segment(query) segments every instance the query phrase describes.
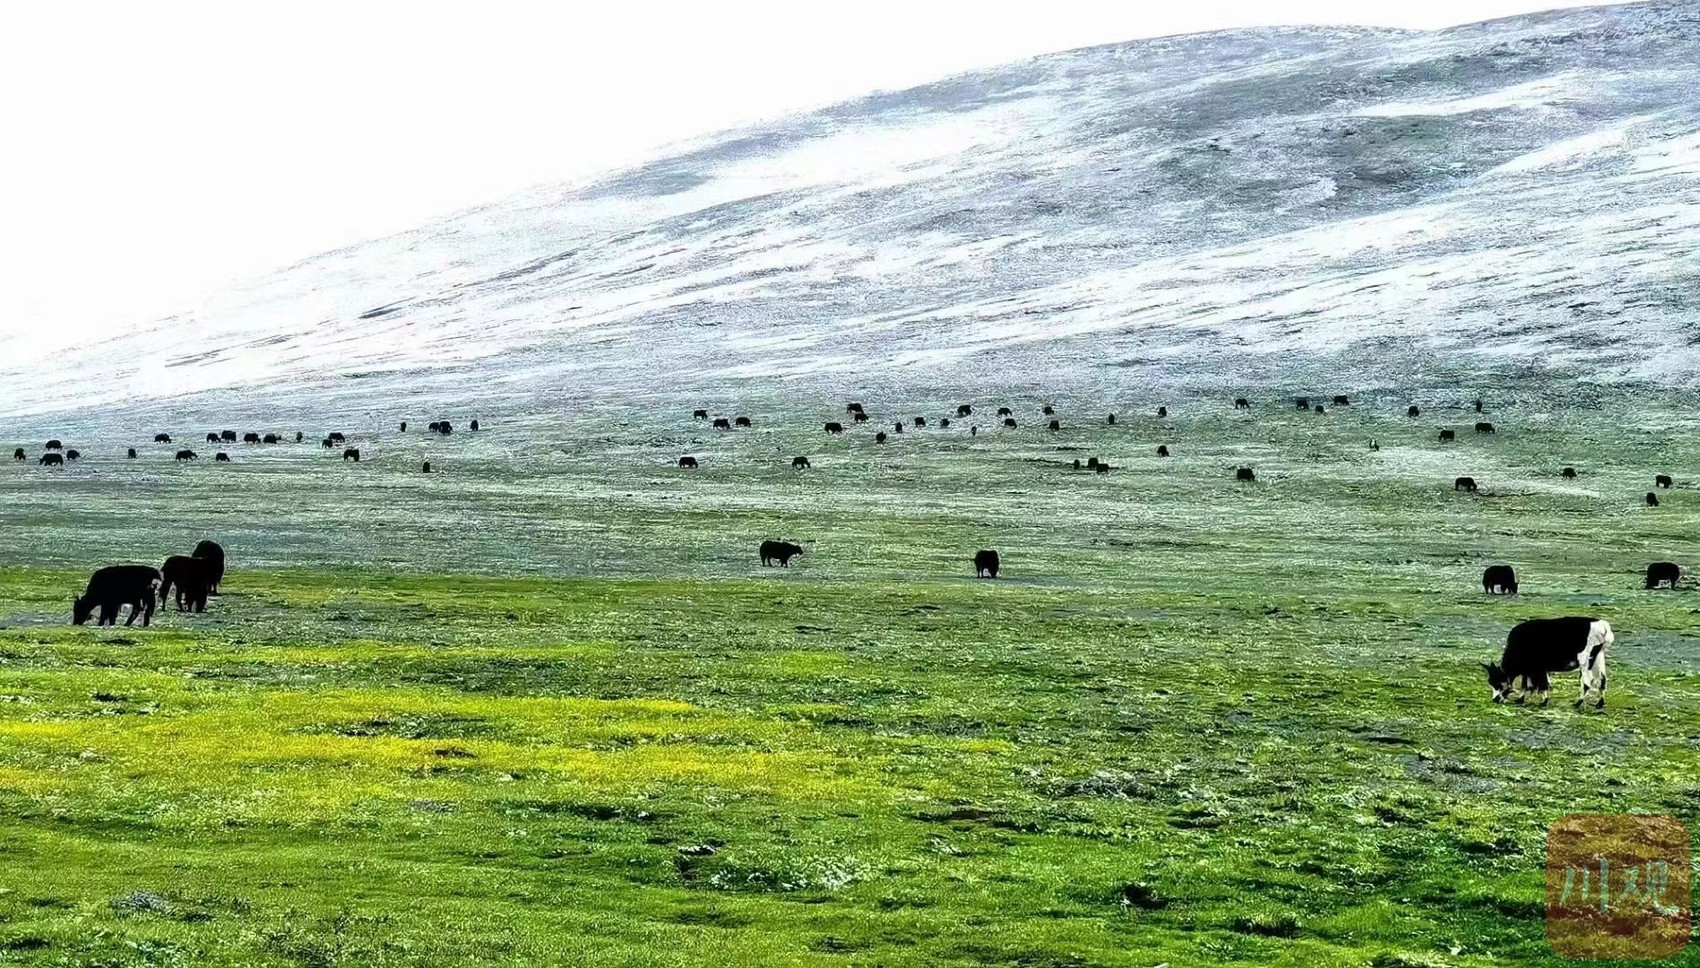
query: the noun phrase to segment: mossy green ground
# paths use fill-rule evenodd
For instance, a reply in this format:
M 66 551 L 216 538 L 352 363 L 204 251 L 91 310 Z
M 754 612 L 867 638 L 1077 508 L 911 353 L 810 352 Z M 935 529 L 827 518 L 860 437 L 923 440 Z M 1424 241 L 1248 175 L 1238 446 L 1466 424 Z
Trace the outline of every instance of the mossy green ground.
M 810 964 L 1179 965 L 1556 964 L 1544 937 L 1544 831 L 1572 811 L 1664 811 L 1689 819 L 1700 804 L 1700 690 L 1692 629 L 1700 598 L 1639 588 L 1648 561 L 1689 559 L 1700 511 L 1700 452 L 1687 406 L 1630 394 L 1544 404 L 1507 393 L 1489 407 L 1500 434 L 1478 438 L 1461 394 L 1381 394 L 1318 418 L 1268 390 L 1248 415 L 1215 398 L 1170 401 L 1172 420 L 1064 400 L 1062 434 L 1044 432 L 1035 401 L 1019 402 L 1019 431 L 913 430 L 880 448 L 868 426 L 828 440 L 818 430 L 842 405 L 744 405 L 757 429 L 719 436 L 680 413 L 611 408 L 574 419 L 498 414 L 478 436 L 354 435 L 370 459 L 346 465 L 314 446 L 234 449 L 234 465 L 174 465 L 147 427 L 63 435 L 90 457 L 69 470 L 0 467 L 0 710 L 0 965 Z M 1618 631 L 1607 710 L 1575 713 L 1569 676 L 1546 709 L 1492 706 L 1479 669 L 1519 618 L 1577 613 L 1605 616 Z M 205 536 L 230 549 L 226 594 L 203 616 L 161 612 L 153 629 L 69 628 L 69 600 L 95 565 L 182 553 Z M 793 537 L 810 550 L 790 571 L 756 566 L 756 542 Z M 1477 585 L 1484 565 L 1517 565 L 1525 594 L 1489 600 Z M 946 401 L 869 404 L 882 422 L 948 413 Z M 1005 577 L 976 582 L 968 559 L 981 546 L 1003 553 Z M 1679 479 L 1658 509 L 1642 505 L 1656 472 Z M 1107 457 L 1113 474 L 1074 473 L 1071 460 Z M 1459 473 L 1482 482 L 1478 496 L 1451 490 Z M 696 473 L 668 466 L 683 452 L 704 458 Z M 1239 464 L 1256 466 L 1257 485 L 1233 483 Z

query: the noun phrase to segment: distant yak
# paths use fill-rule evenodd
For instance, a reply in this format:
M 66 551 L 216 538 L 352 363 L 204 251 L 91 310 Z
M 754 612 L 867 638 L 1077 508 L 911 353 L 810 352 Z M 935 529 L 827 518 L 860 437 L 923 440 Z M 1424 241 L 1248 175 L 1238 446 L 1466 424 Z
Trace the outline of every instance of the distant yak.
M 915 416 L 912 422 L 915 427 L 920 428 L 924 428 L 927 424 L 925 416 Z
M 169 557 L 160 570 L 162 582 L 159 588 L 159 599 L 162 606 L 169 602 L 174 588 L 177 611 L 204 613 L 208 596 L 214 583 L 212 577 L 212 563 L 206 559 L 179 555 Z
M 853 414 L 853 421 L 858 424 L 869 422 L 869 415 L 862 411 L 858 411 Z
M 846 413 L 860 413 L 864 412 L 864 407 L 862 403 L 858 402 L 849 402 L 846 407 Z
M 1479 398 L 1474 401 L 1474 406 L 1475 412 L 1483 412 L 1484 407 L 1484 403 L 1482 399 Z
M 448 436 L 453 434 L 453 424 L 449 421 L 442 421 L 438 423 L 437 433 L 442 436 Z M 343 442 L 338 435 L 333 435 L 339 442 Z
M 726 418 L 715 418 L 712 423 L 712 429 L 729 431 L 732 430 L 732 425 L 730 420 Z
M 238 433 L 232 430 L 225 430 L 220 432 L 220 437 L 223 442 L 236 442 L 238 439 Z
M 1051 420 L 1048 425 L 1048 429 L 1052 432 L 1060 432 L 1060 422 L 1057 420 Z
M 79 460 L 81 456 L 80 451 L 73 448 L 74 449 L 69 449 L 64 452 L 64 457 L 67 462 L 73 462 Z
M 197 456 L 193 450 L 184 449 L 176 452 L 174 459 L 179 462 L 193 460 L 197 459 Z
M 841 423 L 837 422 L 828 422 L 824 424 L 824 431 L 829 434 L 842 434 L 844 429 Z
M 1442 442 L 1448 442 L 1455 441 L 1456 435 L 1455 430 L 1445 429 L 1440 431 L 1438 439 Z
M 1652 492 L 1647 492 L 1645 499 L 1646 505 L 1650 507 L 1656 507 L 1660 506 L 1660 501 L 1656 493 Z
M 407 432 L 408 425 L 408 421 L 402 421 L 399 425 L 399 432 L 403 433 Z
M 804 549 L 800 546 L 790 542 L 768 540 L 762 542 L 759 549 L 761 562 L 764 567 L 769 567 L 775 560 L 783 567 L 789 567 L 789 562 L 792 558 L 804 554 Z
M 219 434 L 215 432 L 209 432 L 205 437 L 206 442 L 216 444 L 221 442 L 221 438 Z
M 694 420 L 707 420 L 709 416 L 709 411 L 705 409 L 695 409 L 692 415 Z
M 793 458 L 792 464 L 793 470 L 802 470 L 809 469 L 811 465 L 808 457 L 804 456 L 797 456 Z
M 481 428 L 480 421 L 476 419 L 470 420 L 469 429 L 473 432 L 479 432 Z
M 1670 562 L 1657 562 L 1649 565 L 1646 571 L 1645 588 L 1650 590 L 1665 586 L 1675 591 L 1681 578 L 1681 569 L 1677 564 Z
M 950 418 L 946 417 L 940 419 L 940 425 L 941 429 L 947 429 L 951 426 L 951 422 Z
M 128 459 L 136 459 L 138 455 L 135 448 L 129 448 L 126 455 Z
M 1008 407 L 999 407 L 996 412 L 996 416 L 1003 417 L 1012 416 L 1012 410 Z
M 887 440 L 887 434 L 882 431 L 875 434 L 875 442 L 878 444 L 884 444 Z
M 1304 397 L 1298 397 L 1295 401 L 1297 410 L 1306 411 L 1311 410 L 1311 405 L 1308 398 Z
M 1326 409 L 1323 405 L 1319 404 L 1314 407 L 1314 412 L 1317 414 L 1326 414 Z
M 335 443 L 343 443 L 347 441 L 345 435 L 340 432 L 331 432 L 328 436 L 328 438 Z
M 1167 418 L 1169 415 L 1168 407 L 1164 406 L 1158 406 L 1157 415 L 1160 418 Z
M 752 426 L 751 419 L 746 416 L 739 416 L 734 419 L 734 423 L 735 427 L 748 428 Z
M 977 578 L 984 578 L 997 579 L 1000 567 L 1000 560 L 997 550 L 979 550 L 974 557 L 974 563 Z
M 1561 476 L 1566 479 L 1575 479 L 1577 476 L 1576 468 L 1567 466 L 1562 469 Z
M 677 466 L 683 469 L 695 469 L 699 467 L 699 461 L 693 456 L 682 456 L 678 459 Z
M 903 422 L 899 421 L 894 424 L 893 432 L 900 434 L 904 432 L 904 427 Z
M 973 411 L 971 406 L 966 404 L 958 406 L 956 413 L 959 418 L 970 416 Z
M 434 421 L 429 423 L 427 428 L 429 433 L 439 433 L 441 426 L 441 421 Z
M 64 462 L 64 456 L 59 453 L 49 452 L 43 454 L 38 461 L 39 466 L 63 466 Z
M 281 439 L 280 436 L 274 433 L 267 433 L 262 439 L 262 443 L 275 445 L 281 443 Z
M 230 462 L 231 459 L 228 453 L 221 451 L 215 454 L 215 462 Z
M 1016 421 L 1011 417 L 1009 418 L 1005 418 L 1003 422 L 1003 426 L 1008 429 L 1016 429 L 1018 425 Z
M 1109 474 L 1112 469 L 1111 465 L 1106 462 L 1100 462 L 1094 469 L 1095 473 L 1101 475 Z
M 1241 397 L 1235 399 L 1234 404 L 1236 409 L 1245 410 L 1251 409 L 1251 405 L 1248 399 Z
M 1337 406 L 1346 406 L 1350 404 L 1349 397 L 1343 394 L 1333 396 L 1333 404 Z
M 1107 416 L 1107 424 L 1113 426 L 1116 421 L 1116 417 L 1114 413 L 1109 413 Z
M 350 461 L 359 462 L 361 458 L 360 450 L 357 448 L 346 448 L 341 456 L 344 461 Z
M 1471 477 L 1466 476 L 1455 479 L 1455 491 L 1462 491 L 1475 494 L 1478 490 L 1477 482 Z
M 244 443 L 251 444 L 258 444 L 261 442 L 261 438 L 258 433 L 250 432 L 244 434 L 242 439 Z
M 1514 569 L 1508 565 L 1494 565 L 1485 569 L 1482 578 L 1482 586 L 1485 594 L 1493 595 L 1506 594 L 1518 594 L 1518 585 Z
M 1481 434 L 1495 434 L 1496 431 L 1492 423 L 1486 422 L 1477 422 L 1475 426 L 1476 433 Z
M 1667 489 L 1673 488 L 1674 484 L 1673 479 L 1668 475 L 1660 474 L 1655 477 L 1656 487 Z
M 1420 417 L 1421 413 L 1420 408 L 1415 405 L 1408 406 L 1407 415 L 1408 417 L 1414 419 Z
M 154 437 L 154 442 L 159 443 L 167 443 L 171 442 L 171 436 L 166 433 L 159 433 Z
M 1047 405 L 1042 408 L 1043 415 L 1048 416 L 1054 415 L 1055 411 L 1053 406 Z
M 25 461 L 27 458 L 24 448 L 15 448 L 13 457 L 15 461 Z
M 1165 458 L 1170 456 L 1169 448 L 1165 445 L 1159 445 L 1156 452 L 1158 457 L 1163 457 Z
M 1240 482 L 1254 482 L 1256 479 L 1254 469 L 1250 467 L 1240 467 L 1236 473 L 1236 480 Z
M 63 443 L 58 439 L 49 439 L 44 446 L 44 450 L 58 451 L 63 449 Z
M 432 472 L 432 466 L 430 461 L 424 461 L 422 467 L 422 472 L 427 474 Z

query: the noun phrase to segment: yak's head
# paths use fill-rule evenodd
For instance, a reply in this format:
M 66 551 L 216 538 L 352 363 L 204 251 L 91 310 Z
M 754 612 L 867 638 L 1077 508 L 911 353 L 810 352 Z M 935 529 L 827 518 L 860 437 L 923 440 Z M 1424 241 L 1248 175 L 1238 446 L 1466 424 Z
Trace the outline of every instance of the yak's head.
M 88 596 L 74 598 L 73 613 L 73 624 L 80 626 L 85 624 L 93 613 L 95 606 L 92 600 Z
M 1485 663 L 1481 664 L 1486 673 L 1492 694 L 1492 700 L 1497 703 L 1504 703 L 1512 685 L 1513 677 L 1509 676 L 1498 663 Z

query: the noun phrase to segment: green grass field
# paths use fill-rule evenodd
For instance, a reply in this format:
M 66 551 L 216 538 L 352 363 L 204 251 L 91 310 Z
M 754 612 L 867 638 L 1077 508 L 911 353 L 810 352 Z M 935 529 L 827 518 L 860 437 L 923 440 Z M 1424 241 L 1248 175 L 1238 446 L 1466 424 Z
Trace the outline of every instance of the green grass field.
M 235 464 L 174 465 L 154 429 L 198 439 L 194 426 L 65 428 L 86 459 L 64 471 L 7 463 L 0 480 L 0 964 L 57 965 L 1467 965 L 1559 963 L 1544 940 L 1545 829 L 1573 811 L 1659 811 L 1690 819 L 1700 805 L 1700 671 L 1691 634 L 1700 597 L 1639 587 L 1649 561 L 1691 563 L 1700 514 L 1700 426 L 1691 403 L 1636 391 L 1567 396 L 1501 387 L 1488 408 L 1500 434 L 1478 438 L 1464 393 L 1385 393 L 1317 417 L 1270 389 L 1248 415 L 1218 396 L 1170 400 L 1172 419 L 1059 400 L 1064 432 L 1046 433 L 1036 400 L 1013 400 L 1022 428 L 994 431 L 989 413 L 874 444 L 872 425 L 826 439 L 843 401 L 746 401 L 756 429 L 717 435 L 676 409 L 606 406 L 586 415 L 488 414 L 482 433 L 426 439 L 423 414 L 365 417 L 345 428 L 369 458 L 356 466 L 309 445 L 232 448 Z M 1518 619 L 1580 613 L 1606 617 L 1618 631 L 1607 710 L 1574 712 L 1575 677 L 1559 678 L 1549 709 L 1491 705 L 1480 669 Z M 205 616 L 160 612 L 152 629 L 70 627 L 70 601 L 94 566 L 184 553 L 204 536 L 226 545 L 232 570 Z M 868 404 L 880 422 L 949 413 L 946 398 Z M 809 550 L 789 571 L 757 566 L 762 538 L 794 538 Z M 1483 566 L 1515 564 L 1525 592 L 1515 599 L 1481 595 Z M 969 559 L 979 547 L 1001 551 L 1004 578 L 976 582 Z M 1656 472 L 1678 478 L 1658 509 L 1643 505 Z M 1117 468 L 1099 477 L 1069 467 L 1093 455 Z M 1477 477 L 1481 494 L 1453 492 L 1459 474 Z M 684 452 L 703 459 L 696 473 L 670 466 Z

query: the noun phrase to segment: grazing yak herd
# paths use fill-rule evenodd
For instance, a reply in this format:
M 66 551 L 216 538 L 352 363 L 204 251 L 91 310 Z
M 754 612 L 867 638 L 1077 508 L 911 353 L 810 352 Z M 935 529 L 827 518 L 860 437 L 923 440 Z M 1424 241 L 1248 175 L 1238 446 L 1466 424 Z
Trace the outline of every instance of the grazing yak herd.
M 1591 616 L 1526 620 L 1512 628 L 1499 661 L 1482 663 L 1494 702 L 1523 702 L 1532 694 L 1547 702 L 1551 674 L 1577 672 L 1582 680 L 1578 708 L 1591 697 L 1597 707 L 1604 707 L 1607 655 L 1616 638 L 1608 622 Z M 209 596 L 216 596 L 226 567 L 223 548 L 211 541 L 201 541 L 190 555 L 171 555 L 160 568 L 144 565 L 119 565 L 98 569 L 74 603 L 73 622 L 80 626 L 98 612 L 98 625 L 114 625 L 124 605 L 131 609 L 125 624 L 149 625 L 157 604 L 166 605 L 174 595 L 179 612 L 204 612 Z M 1511 565 L 1494 565 L 1483 571 L 1482 588 L 1486 595 L 1515 595 L 1520 591 L 1517 576 Z M 767 540 L 759 546 L 760 565 L 787 567 L 806 550 L 792 541 Z M 225 431 L 206 434 L 208 444 L 276 445 L 285 442 L 281 434 Z M 1682 569 L 1672 562 L 1656 562 L 1646 568 L 1645 589 L 1678 588 Z M 755 426 L 750 416 L 712 417 L 708 409 L 695 409 L 693 420 L 708 422 L 714 430 L 729 433 Z M 47 441 L 38 463 L 42 466 L 63 466 L 83 456 L 56 439 Z M 996 550 L 979 550 L 971 559 L 977 578 L 998 579 L 1001 561 Z M 1348 395 L 1334 395 L 1327 405 L 1302 396 L 1295 399 L 1296 410 L 1326 415 L 1329 407 L 1349 407 Z M 342 460 L 358 462 L 362 453 L 335 431 L 320 440 L 324 450 L 342 450 Z M 932 425 L 944 430 L 975 415 L 974 405 L 961 404 L 951 416 L 938 417 Z M 863 403 L 850 402 L 844 410 L 851 425 L 868 424 L 872 419 Z M 877 445 L 906 432 L 905 420 L 898 420 L 872 436 Z M 995 412 L 997 425 L 1009 431 L 1020 427 L 1012 408 L 998 407 Z M 1103 474 L 1111 472 L 1110 464 L 1093 456 L 1084 464 L 1075 458 L 1073 468 Z M 1041 409 L 1047 431 L 1060 433 L 1063 424 L 1052 405 Z M 1453 482 L 1455 492 L 1479 493 L 1477 480 L 1462 475 Z M 455 431 L 449 420 L 430 422 L 427 432 L 446 437 Z M 825 434 L 836 436 L 846 433 L 845 420 L 828 420 L 822 426 Z M 1236 482 L 1256 483 L 1255 469 L 1240 465 L 1234 471 Z M 679 469 L 696 470 L 702 466 L 697 456 L 685 455 L 677 459 Z M 809 456 L 791 457 L 791 469 L 804 472 L 812 467 Z M 1477 435 L 1497 435 L 1497 427 L 1485 420 L 1474 423 Z M 1440 443 L 1456 442 L 1457 431 L 1445 427 L 1437 433 Z M 1659 473 L 1654 480 L 1655 489 L 1671 489 L 1675 480 Z M 929 427 L 926 415 L 913 415 L 906 427 L 918 429 Z M 199 455 L 187 448 L 175 450 L 176 461 L 194 461 Z M 1236 411 L 1253 411 L 1250 399 L 1241 396 L 1232 402 Z M 1405 416 L 1414 421 L 1423 413 L 1417 405 L 1409 405 Z M 1644 500 L 1649 507 L 1659 506 L 1658 494 L 1648 491 Z M 156 444 L 171 444 L 171 435 L 162 432 L 153 438 Z M 1170 457 L 1169 444 L 1157 446 L 1157 457 Z M 1563 479 L 1577 478 L 1574 467 L 1562 468 Z M 1155 408 L 1159 420 L 1170 416 L 1167 406 Z M 231 461 L 228 451 L 217 451 L 216 462 Z M 25 449 L 14 451 L 15 461 L 28 461 Z M 978 436 L 978 424 L 969 423 L 969 436 Z M 1483 400 L 1473 402 L 1476 413 L 1484 412 Z M 478 432 L 481 422 L 472 419 L 469 428 Z M 127 459 L 137 459 L 137 450 L 129 448 Z M 305 435 L 295 431 L 294 442 L 300 444 Z M 1104 421 L 1116 425 L 1113 412 Z

